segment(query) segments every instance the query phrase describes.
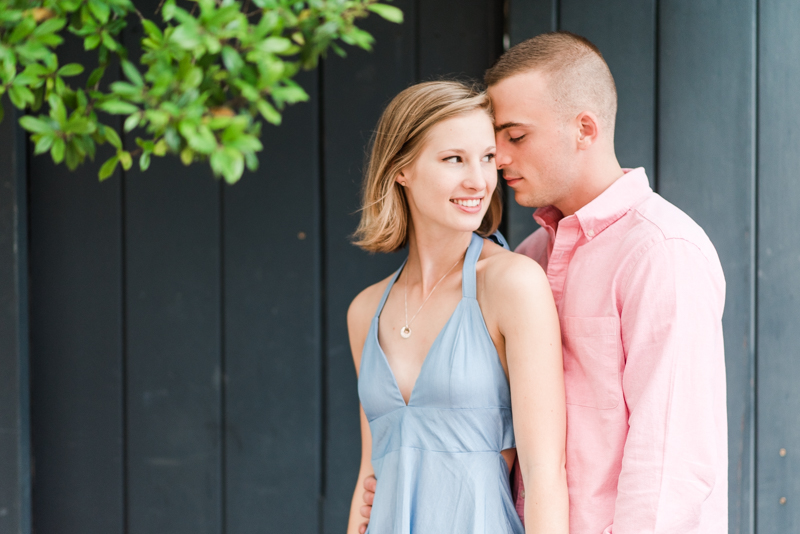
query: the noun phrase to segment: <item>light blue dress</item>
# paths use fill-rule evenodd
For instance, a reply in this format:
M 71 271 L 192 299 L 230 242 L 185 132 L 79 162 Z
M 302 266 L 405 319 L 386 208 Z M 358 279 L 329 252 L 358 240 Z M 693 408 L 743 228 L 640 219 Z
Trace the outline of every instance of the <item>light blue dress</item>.
M 369 422 L 372 436 L 372 463 L 378 481 L 367 534 L 523 534 L 524 530 L 512 501 L 507 463 L 499 452 L 515 447 L 508 382 L 476 299 L 476 266 L 484 241 L 474 233 L 464 261 L 462 280 L 462 299 L 434 342 L 423 364 L 407 406 L 378 340 L 379 317 L 390 291 L 403 267 L 396 272 L 387 287 L 378 307 L 362 352 L 358 385 L 360 400 Z

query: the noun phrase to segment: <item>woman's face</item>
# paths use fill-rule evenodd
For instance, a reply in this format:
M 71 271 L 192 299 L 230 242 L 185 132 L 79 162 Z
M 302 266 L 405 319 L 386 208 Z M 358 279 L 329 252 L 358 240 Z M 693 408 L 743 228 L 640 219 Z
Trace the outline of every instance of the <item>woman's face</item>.
M 488 208 L 497 183 L 497 172 L 494 160 L 495 152 L 495 138 L 493 124 L 486 112 L 480 109 L 445 120 L 432 127 L 421 151 L 413 163 L 403 169 L 396 180 L 404 186 L 412 220 L 417 229 L 438 227 L 442 229 L 461 231 L 473 231 L 478 229 Z

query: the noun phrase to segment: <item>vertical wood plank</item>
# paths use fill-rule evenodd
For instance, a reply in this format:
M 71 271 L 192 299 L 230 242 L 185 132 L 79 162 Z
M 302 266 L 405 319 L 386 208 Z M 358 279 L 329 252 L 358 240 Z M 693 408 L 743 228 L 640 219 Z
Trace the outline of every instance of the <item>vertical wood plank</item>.
M 123 363 L 122 335 L 123 329 L 121 176 L 119 171 L 102 184 L 96 177 L 100 164 L 111 155 L 107 146 L 101 146 L 94 163 L 88 162 L 73 173 L 63 165 L 55 166 L 48 154 L 32 157 L 29 164 L 30 207 L 30 250 L 32 443 L 35 468 L 33 487 L 34 529 L 41 534 L 76 532 L 91 534 L 124 532 Z M 63 63 L 85 61 L 82 42 L 70 38 L 59 51 Z M 72 79 L 77 86 L 85 84 L 84 76 Z M 111 124 L 117 119 L 104 115 L 101 120 Z
M 556 30 L 558 26 L 558 20 L 559 0 L 539 0 L 535 1 L 525 0 L 510 0 L 508 4 L 507 27 L 509 34 L 509 44 L 512 46 L 536 35 Z
M 558 17 L 558 0 L 542 0 L 538 1 L 522 0 L 508 0 L 508 24 L 510 45 L 512 46 L 537 35 L 556 30 Z M 514 199 L 513 191 L 507 189 L 504 217 L 507 231 L 506 237 L 512 250 L 539 227 L 532 217 L 535 208 L 520 206 Z
M 356 376 L 348 340 L 346 321 L 347 308 L 359 291 L 389 275 L 402 261 L 402 254 L 371 256 L 350 245 L 349 238 L 358 223 L 359 195 L 367 144 L 381 112 L 390 99 L 414 81 L 416 41 L 416 3 L 412 0 L 403 0 L 395 3 L 406 14 L 403 25 L 391 24 L 372 15 L 362 26 L 377 38 L 374 50 L 370 53 L 348 47 L 348 58 L 331 57 L 323 66 L 323 95 L 324 191 L 323 202 L 325 239 L 324 268 L 326 358 L 324 443 L 325 449 L 324 498 L 324 533 L 337 533 L 345 531 L 360 458 L 360 438 Z
M 25 147 L 26 137 L 17 124 L 18 115 L 6 97 L 0 104 L 4 106 L 5 118 L 0 125 L 0 166 L 4 171 L 0 177 L 0 531 L 12 534 L 29 534 L 31 530 L 31 486 L 29 356 L 28 287 L 27 161 Z
M 195 534 L 220 532 L 221 510 L 221 467 L 220 266 L 219 183 L 200 164 L 187 169 L 174 159 L 156 160 L 145 174 L 133 169 L 126 174 L 125 192 L 126 230 L 126 306 L 128 495 L 129 527 L 131 534 L 161 532 Z
M 495 60 L 502 50 L 503 15 L 501 2 L 493 0 L 438 0 L 434 2 L 425 1 L 419 2 L 419 11 L 418 46 L 417 55 L 419 59 L 418 76 L 420 80 L 428 80 L 437 79 L 443 76 L 458 79 L 482 81 L 484 72 Z
M 560 0 L 560 28 L 586 37 L 600 49 L 614 77 L 618 95 L 618 108 L 615 132 L 615 148 L 620 164 L 624 167 L 645 167 L 652 184 L 655 173 L 655 160 L 656 52 L 655 1 L 617 0 L 602 2 L 596 2 L 589 0 Z
M 761 533 L 780 532 L 797 532 L 800 527 L 800 391 L 797 386 L 800 369 L 797 348 L 800 343 L 800 330 L 797 326 L 800 315 L 800 233 L 797 229 L 800 210 L 800 183 L 797 178 L 800 167 L 800 133 L 796 124 L 796 112 L 800 110 L 800 63 L 799 59 L 800 39 L 797 28 L 800 23 L 800 4 L 790 0 L 779 0 L 771 2 L 759 2 L 758 172 L 758 269 L 757 466 L 757 531 Z M 780 455 L 780 449 L 786 449 L 785 457 Z
M 260 154 L 260 169 L 255 173 L 246 173 L 238 185 L 224 188 L 224 251 L 226 419 L 226 532 L 230 534 L 251 533 L 318 533 L 317 495 L 320 489 L 321 429 L 320 226 L 317 77 L 314 71 L 298 79 L 311 97 L 309 102 L 288 108 L 281 127 L 265 126 L 262 140 L 266 149 Z
M 155 159 L 146 173 L 140 173 L 136 164 L 125 174 L 125 224 L 127 420 L 128 530 L 131 534 L 219 534 L 222 529 L 222 464 L 221 269 L 221 183 L 213 178 L 206 163 L 184 167 L 175 156 Z M 141 26 L 135 22 L 126 28 L 124 37 L 134 62 L 138 60 Z M 157 2 L 150 0 L 137 6 L 144 13 L 154 13 Z M 126 147 L 135 147 L 135 134 L 125 135 Z
M 659 128 L 658 181 L 660 193 L 687 213 L 703 227 L 718 251 L 727 280 L 727 297 L 723 320 L 728 390 L 730 533 L 751 532 L 753 488 L 753 391 L 754 339 L 753 280 L 755 156 L 755 0 L 701 3 L 688 0 L 662 0 L 659 4 Z

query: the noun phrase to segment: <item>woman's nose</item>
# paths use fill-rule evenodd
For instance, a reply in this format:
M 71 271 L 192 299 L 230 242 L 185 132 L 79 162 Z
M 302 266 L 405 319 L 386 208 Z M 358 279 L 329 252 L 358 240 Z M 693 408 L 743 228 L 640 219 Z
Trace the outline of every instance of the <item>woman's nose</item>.
M 465 187 L 481 191 L 486 188 L 486 182 L 485 170 L 480 162 L 469 166 L 467 175 L 464 184 Z

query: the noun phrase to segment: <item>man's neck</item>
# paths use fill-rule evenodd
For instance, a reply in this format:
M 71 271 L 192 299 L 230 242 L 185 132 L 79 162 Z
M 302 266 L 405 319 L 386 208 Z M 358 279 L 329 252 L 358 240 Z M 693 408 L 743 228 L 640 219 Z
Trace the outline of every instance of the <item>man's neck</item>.
M 566 217 L 572 215 L 595 199 L 625 174 L 613 153 L 610 157 L 587 166 L 586 170 L 576 182 L 575 186 L 564 200 L 554 205 Z

